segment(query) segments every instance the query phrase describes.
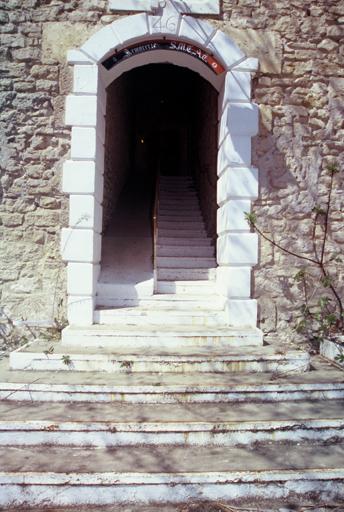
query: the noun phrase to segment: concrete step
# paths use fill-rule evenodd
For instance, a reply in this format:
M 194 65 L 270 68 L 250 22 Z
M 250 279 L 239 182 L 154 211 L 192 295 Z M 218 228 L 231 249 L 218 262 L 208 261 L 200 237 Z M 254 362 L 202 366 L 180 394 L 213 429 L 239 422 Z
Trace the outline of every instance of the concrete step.
M 216 262 L 215 258 L 207 257 L 177 257 L 158 256 L 156 259 L 157 268 L 181 268 L 200 269 L 204 268 L 208 269 L 216 267 Z
M 277 443 L 272 445 L 260 444 L 253 449 L 249 446 L 244 447 L 160 446 L 146 446 L 102 448 L 45 447 L 43 451 L 32 447 L 0 447 L 0 507 L 55 506 L 104 505 L 115 504 L 126 507 L 131 503 L 182 503 L 195 500 L 232 500 L 235 496 L 237 505 L 243 500 L 283 498 L 288 500 L 297 496 L 300 500 L 311 494 L 315 503 L 321 504 L 331 499 L 343 503 L 344 497 L 344 472 L 343 467 L 344 447 L 342 443 L 328 445 L 319 443 L 290 446 L 290 444 Z
M 194 211 L 178 209 L 175 210 L 170 208 L 160 207 L 158 213 L 158 218 L 161 218 L 170 217 L 174 219 L 187 218 L 200 220 L 204 220 L 203 219 L 202 215 L 199 209 Z
M 153 325 L 158 327 L 162 325 L 167 326 L 178 326 L 182 325 L 189 326 L 198 326 L 219 327 L 225 324 L 224 312 L 220 311 L 190 310 L 186 309 L 180 310 L 170 309 L 161 311 L 154 308 L 132 307 L 124 307 L 120 308 L 100 308 L 95 311 L 94 320 L 96 324 L 114 325 L 141 326 Z
M 162 229 L 173 230 L 173 229 L 178 230 L 181 228 L 184 230 L 203 230 L 205 235 L 206 236 L 204 228 L 204 224 L 202 220 L 188 221 L 190 220 L 180 219 L 176 219 L 178 220 L 169 221 L 163 220 L 159 220 L 158 226 L 158 230 Z
M 310 364 L 309 354 L 296 349 L 282 350 L 271 346 L 247 347 L 243 350 L 217 345 L 211 343 L 207 346 L 198 346 L 160 347 L 154 348 L 140 345 L 135 348 L 130 346 L 117 344 L 106 349 L 105 341 L 101 348 L 86 346 L 84 340 L 80 341 L 80 345 L 67 345 L 65 337 L 62 344 L 55 344 L 53 353 L 48 353 L 52 344 L 36 341 L 26 345 L 10 354 L 10 368 L 14 370 L 24 370 L 79 371 L 92 371 L 112 373 L 125 372 L 175 372 L 179 373 L 196 372 L 281 372 L 299 372 L 308 371 Z
M 102 308 L 106 307 L 117 308 L 134 307 L 153 308 L 157 311 L 164 312 L 186 310 L 190 312 L 197 311 L 201 311 L 205 314 L 214 311 L 224 311 L 224 300 L 219 296 L 206 297 L 182 294 L 179 295 L 175 294 L 170 295 L 164 294 L 160 294 L 144 298 L 123 299 L 112 296 L 97 296 L 97 306 Z
M 176 199 L 164 199 L 164 201 L 160 204 L 159 208 L 163 208 L 164 210 L 168 210 L 175 211 L 179 209 L 182 211 L 191 212 L 200 210 L 200 208 L 198 200 L 191 200 L 191 199 L 187 201 L 182 199 Z
M 344 400 L 344 389 L 343 372 L 318 356 L 311 359 L 311 371 L 302 373 L 292 373 L 281 371 L 274 372 L 244 373 L 239 372 L 229 373 L 202 373 L 201 378 L 199 373 L 124 373 L 76 372 L 72 370 L 58 372 L 25 370 L 17 371 L 10 370 L 8 358 L 0 362 L 0 400 L 12 402 L 18 401 L 41 402 L 100 403 L 164 404 L 224 403 L 228 404 L 247 403 L 263 403 L 270 402 L 279 404 L 284 401 L 317 400 Z
M 125 353 L 130 346 L 133 350 L 140 349 L 154 350 L 165 349 L 170 351 L 177 350 L 177 354 L 182 350 L 193 351 L 213 348 L 219 351 L 221 347 L 225 353 L 230 347 L 262 346 L 263 342 L 261 331 L 257 328 L 237 329 L 225 327 L 223 323 L 215 326 L 193 325 L 185 325 L 181 323 L 185 317 L 181 316 L 179 325 L 158 324 L 154 325 L 126 325 L 119 323 L 96 325 L 85 327 L 77 327 L 69 326 L 62 331 L 62 344 L 67 346 L 112 347 L 116 349 L 121 345 L 126 347 Z
M 140 299 L 111 299 L 115 302 L 118 302 L 117 307 L 134 307 L 139 306 L 145 308 L 153 309 L 157 311 L 169 311 L 174 310 L 178 311 L 182 310 L 195 311 L 203 311 L 204 313 L 214 311 L 223 311 L 224 307 L 224 299 L 218 295 L 216 295 L 205 297 L 193 295 L 161 294 L 155 294 L 149 297 Z
M 216 280 L 216 268 L 195 269 L 183 268 L 157 268 L 157 280 L 169 280 L 173 281 L 188 280 Z
M 158 236 L 165 238 L 187 238 L 188 240 L 194 238 L 198 239 L 199 238 L 207 238 L 208 236 L 204 228 L 198 229 L 170 229 L 158 227 Z
M 188 257 L 190 256 L 195 258 L 202 257 L 214 257 L 214 247 L 210 246 L 194 246 L 196 245 L 188 246 L 184 245 L 180 246 L 173 245 L 169 246 L 165 244 L 160 244 L 160 243 L 156 246 L 157 256 L 160 257 Z
M 178 294 L 205 295 L 207 296 L 214 295 L 215 282 L 203 280 L 197 281 L 198 280 L 184 281 L 177 281 L 165 280 L 167 281 L 157 280 L 157 292 L 163 294 L 177 293 Z
M 175 445 L 222 446 L 251 445 L 255 443 L 278 442 L 300 443 L 305 441 L 322 442 L 344 441 L 344 401 L 305 401 L 280 403 L 278 417 L 276 417 L 276 403 L 238 403 L 229 408 L 226 403 L 180 404 L 142 404 L 139 408 L 137 404 L 119 403 L 115 405 L 104 403 L 75 403 L 72 408 L 66 403 L 53 403 L 48 409 L 45 402 L 38 403 L 18 402 L 18 407 L 13 407 L 12 402 L 4 401 L 0 403 L 0 446 L 86 446 L 103 447 L 145 445 Z
M 172 246 L 170 245 L 181 246 L 212 246 L 212 239 L 207 237 L 193 238 L 186 238 L 178 237 L 176 233 L 174 237 L 164 237 L 160 235 L 160 231 L 158 231 L 158 236 L 157 241 L 159 245 L 165 245 Z

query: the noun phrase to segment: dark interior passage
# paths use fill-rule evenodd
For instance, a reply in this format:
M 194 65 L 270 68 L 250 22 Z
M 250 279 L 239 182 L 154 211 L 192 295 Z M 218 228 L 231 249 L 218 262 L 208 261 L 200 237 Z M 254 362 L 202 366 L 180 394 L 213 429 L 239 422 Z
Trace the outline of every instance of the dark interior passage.
M 216 186 L 217 132 L 217 93 L 212 86 L 197 74 L 185 68 L 167 64 L 154 64 L 137 68 L 124 74 L 108 87 L 107 100 L 103 218 L 102 272 L 100 282 L 143 282 L 152 272 L 152 219 L 155 185 L 158 174 L 169 176 L 191 175 L 194 179 L 208 233 L 215 241 L 216 233 Z M 130 257 L 131 251 L 136 253 L 135 258 Z M 130 271 L 131 264 L 137 268 Z M 124 255 L 127 263 L 123 266 Z M 140 259 L 146 263 L 141 266 Z M 118 271 L 122 265 L 121 276 Z

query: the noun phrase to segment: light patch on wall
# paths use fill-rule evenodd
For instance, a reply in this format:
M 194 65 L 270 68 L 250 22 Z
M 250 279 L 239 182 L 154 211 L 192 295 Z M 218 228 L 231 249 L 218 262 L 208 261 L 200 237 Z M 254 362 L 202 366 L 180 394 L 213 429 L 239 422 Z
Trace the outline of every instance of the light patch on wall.
M 67 50 L 80 47 L 89 37 L 101 28 L 99 25 L 86 25 L 83 23 L 57 22 L 51 22 L 43 24 L 42 55 L 42 62 L 51 64 L 56 62 L 61 63 L 66 63 Z M 121 16 L 114 16 L 113 19 L 114 20 Z

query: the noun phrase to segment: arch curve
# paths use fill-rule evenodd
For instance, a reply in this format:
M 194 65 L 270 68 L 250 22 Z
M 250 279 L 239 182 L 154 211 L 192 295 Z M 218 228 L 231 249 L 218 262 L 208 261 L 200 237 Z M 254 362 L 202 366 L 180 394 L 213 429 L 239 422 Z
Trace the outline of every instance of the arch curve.
M 90 325 L 94 320 L 96 286 L 100 268 L 106 103 L 106 87 L 123 73 L 135 67 L 154 62 L 175 64 L 196 71 L 219 91 L 218 118 L 218 153 L 217 164 L 218 182 L 217 261 L 218 291 L 225 299 L 228 323 L 235 326 L 256 326 L 257 302 L 251 298 L 251 267 L 257 263 L 258 244 L 256 235 L 251 233 L 243 212 L 249 211 L 251 202 L 258 195 L 258 171 L 251 166 L 251 139 L 258 131 L 258 108 L 251 100 L 251 73 L 257 69 L 257 60 L 246 57 L 236 44 L 228 36 L 205 21 L 181 14 L 170 2 L 161 16 L 143 13 L 121 18 L 102 28 L 88 39 L 79 50 L 71 50 L 68 54 L 68 63 L 74 66 L 73 91 L 66 99 L 65 123 L 71 127 L 71 153 L 63 168 L 63 191 L 70 195 L 69 228 L 62 228 L 61 253 L 67 264 L 68 319 L 71 324 Z M 102 64 L 114 53 L 148 40 L 159 42 L 169 40 L 188 43 L 200 49 L 220 63 L 224 71 L 217 74 L 200 60 L 182 51 L 170 51 L 163 49 L 143 52 L 122 61 L 108 69 Z

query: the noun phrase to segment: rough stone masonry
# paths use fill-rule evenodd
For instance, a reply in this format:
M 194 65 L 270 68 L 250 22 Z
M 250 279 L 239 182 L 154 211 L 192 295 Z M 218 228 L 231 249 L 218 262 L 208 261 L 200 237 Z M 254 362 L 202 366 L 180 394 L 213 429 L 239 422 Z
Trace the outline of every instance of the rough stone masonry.
M 1 313 L 14 321 L 27 321 L 39 325 L 51 324 L 64 317 L 65 272 L 59 251 L 60 229 L 67 224 L 67 200 L 61 192 L 61 169 L 69 151 L 70 131 L 64 124 L 64 99 L 71 89 L 71 72 L 66 63 L 66 50 L 79 47 L 92 34 L 119 16 L 110 12 L 106 0 L 0 0 L 0 72 L 0 152 L 1 244 L 0 249 Z M 230 36 L 248 55 L 260 58 L 260 69 L 254 80 L 253 99 L 260 107 L 260 131 L 253 144 L 253 164 L 260 169 L 260 197 L 254 207 L 260 227 L 278 241 L 306 255 L 311 253 L 312 208 L 326 196 L 326 178 L 319 175 L 329 162 L 336 161 L 343 167 L 344 111 L 344 2 L 336 0 L 319 0 L 315 2 L 300 0 L 223 0 L 222 15 L 207 19 Z M 259 326 L 267 333 L 286 333 L 299 314 L 303 294 L 293 277 L 301 263 L 261 240 L 259 265 L 255 267 L 253 295 L 259 302 Z M 343 253 L 344 237 L 343 204 L 343 180 L 336 176 L 328 247 L 334 252 Z M 331 269 L 339 286 L 343 290 L 343 264 L 335 263 Z

